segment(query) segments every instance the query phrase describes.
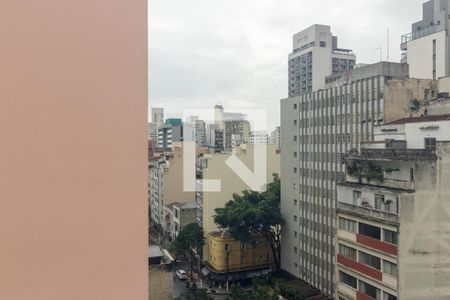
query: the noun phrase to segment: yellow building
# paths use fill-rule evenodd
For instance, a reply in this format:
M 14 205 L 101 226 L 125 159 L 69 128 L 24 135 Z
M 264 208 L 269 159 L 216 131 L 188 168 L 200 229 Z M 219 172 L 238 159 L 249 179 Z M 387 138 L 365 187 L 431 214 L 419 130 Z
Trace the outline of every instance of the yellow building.
M 214 273 L 225 273 L 249 270 L 252 269 L 258 269 L 272 266 L 274 262 L 271 248 L 266 239 L 260 235 L 256 235 L 249 241 L 246 244 L 232 238 L 228 232 L 229 231 L 222 230 L 210 232 L 207 236 L 207 243 L 208 253 L 207 264 Z

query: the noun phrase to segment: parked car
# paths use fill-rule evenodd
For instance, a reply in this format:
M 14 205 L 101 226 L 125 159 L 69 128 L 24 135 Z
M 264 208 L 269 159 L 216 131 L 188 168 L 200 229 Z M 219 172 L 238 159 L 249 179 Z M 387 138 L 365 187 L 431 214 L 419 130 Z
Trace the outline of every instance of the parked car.
M 183 270 L 176 270 L 176 272 L 175 273 L 177 277 L 181 280 L 185 280 L 187 279 L 187 275 L 185 271 Z

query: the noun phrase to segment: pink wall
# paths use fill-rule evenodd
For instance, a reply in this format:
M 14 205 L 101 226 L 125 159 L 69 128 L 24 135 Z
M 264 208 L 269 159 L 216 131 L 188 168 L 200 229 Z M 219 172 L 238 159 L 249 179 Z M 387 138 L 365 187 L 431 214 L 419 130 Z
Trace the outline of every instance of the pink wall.
M 82 0 L 72 1 L 50 0 L 1 0 L 0 5 L 0 299 L 18 300 L 87 299 L 147 299 L 147 205 L 146 199 L 147 73 L 146 0 Z

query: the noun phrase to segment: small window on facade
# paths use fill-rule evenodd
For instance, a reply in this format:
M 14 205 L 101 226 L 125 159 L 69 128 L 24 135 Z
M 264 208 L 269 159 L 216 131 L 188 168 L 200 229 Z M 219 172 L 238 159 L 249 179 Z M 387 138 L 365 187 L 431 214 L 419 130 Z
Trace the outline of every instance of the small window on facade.
M 298 204 L 298 200 L 296 199 L 294 199 L 294 205 L 297 206 Z
M 398 243 L 397 232 L 391 231 L 392 230 L 383 229 L 384 241 L 388 243 L 395 244 L 397 244 Z
M 294 217 L 294 221 L 297 222 L 298 218 L 295 214 Z
M 293 155 L 295 159 L 297 156 L 297 152 L 294 152 Z
M 375 195 L 375 209 L 382 210 L 384 209 L 385 197 L 384 195 L 376 194 Z
M 429 149 L 434 150 L 436 149 L 436 138 L 425 138 L 425 149 Z
M 295 118 L 293 121 L 294 126 L 297 126 L 297 120 Z
M 410 168 L 410 181 L 414 181 L 414 168 Z
M 294 167 L 293 170 L 294 174 L 297 174 L 297 167 Z
M 297 136 L 295 134 L 293 137 L 293 141 L 296 142 L 297 140 Z
M 297 109 L 297 105 L 298 104 L 294 103 L 294 110 Z
M 360 191 L 353 191 L 353 203 L 354 205 L 358 205 L 360 199 L 362 194 Z
M 297 231 L 294 231 L 294 237 L 297 237 L 297 233 L 298 235 Z
M 297 253 L 298 249 L 297 251 L 297 247 L 294 247 L 294 253 Z
M 326 42 L 324 41 L 320 41 L 320 47 L 326 47 Z
M 397 265 L 388 261 L 384 260 L 383 263 L 383 272 L 394 277 L 397 277 Z

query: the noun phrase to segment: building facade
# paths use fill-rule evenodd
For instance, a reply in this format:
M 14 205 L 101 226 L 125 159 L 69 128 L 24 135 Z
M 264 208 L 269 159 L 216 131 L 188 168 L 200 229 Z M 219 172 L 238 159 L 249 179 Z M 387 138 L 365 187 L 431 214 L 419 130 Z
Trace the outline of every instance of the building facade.
M 195 141 L 196 145 L 201 147 L 206 146 L 207 146 L 207 140 L 206 125 L 205 121 L 201 120 L 196 116 L 192 116 L 187 119 L 187 120 L 183 125 L 183 140 L 186 141 Z
M 325 84 L 324 78 L 331 75 L 336 74 L 353 69 L 356 59 L 351 50 L 338 48 L 337 43 L 337 37 L 331 34 L 330 26 L 316 24 L 298 33 L 293 36 L 293 52 L 289 54 L 288 73 L 289 82 L 288 93 L 289 97 L 297 96 L 324 88 Z
M 164 108 L 160 107 L 151 107 L 151 122 L 156 124 L 160 125 L 164 124 Z
M 170 214 L 167 210 L 167 206 L 172 203 L 184 203 L 196 200 L 195 199 L 195 192 L 184 191 L 182 183 L 183 181 L 183 149 L 180 147 L 174 147 L 171 152 L 166 152 L 160 156 L 155 158 L 149 163 L 150 185 L 150 214 L 152 223 L 160 224 L 163 228 L 166 227 L 167 221 L 166 216 Z
M 402 52 L 402 61 L 407 62 L 410 68 L 410 76 L 415 78 L 436 79 L 450 75 L 450 54 L 449 11 L 449 0 L 432 0 L 423 4 L 423 16 L 422 20 L 412 24 L 412 32 L 402 36 L 401 46 Z
M 276 149 L 280 149 L 281 145 L 281 127 L 279 126 L 278 125 L 272 133 L 271 131 L 271 135 L 270 137 L 271 143 L 275 145 L 278 148 Z
M 267 144 L 271 143 L 271 141 L 268 134 L 265 132 L 256 131 L 252 131 L 250 134 L 248 142 L 250 144 Z
M 353 149 L 357 148 L 360 142 L 373 140 L 373 126 L 393 121 L 412 114 L 420 114 L 420 108 L 429 92 L 437 93 L 437 82 L 430 80 L 409 79 L 407 69 L 403 64 L 381 62 L 376 64 L 365 66 L 350 72 L 347 80 L 326 89 L 287 99 L 281 100 L 281 210 L 287 223 L 283 227 L 281 268 L 328 294 L 333 296 L 336 281 L 334 269 L 335 263 L 335 248 L 336 208 L 337 198 L 336 183 L 344 177 L 344 169 L 341 163 L 342 155 Z
M 373 142 L 361 144 L 361 149 L 345 156 L 346 177 L 338 186 L 336 275 L 338 299 L 381 299 L 385 300 L 408 299 L 449 299 L 450 289 L 446 283 L 450 276 L 450 272 L 447 266 L 450 261 L 449 233 L 448 229 L 450 225 L 449 204 L 443 199 L 449 199 L 450 190 L 446 182 L 449 174 L 450 152 L 450 115 L 439 115 L 402 119 L 373 129 L 375 138 Z
M 212 271 L 219 273 L 229 273 L 273 266 L 274 262 L 272 251 L 265 238 L 262 236 L 255 235 L 247 242 L 241 242 L 232 238 L 227 231 L 220 230 L 208 233 L 206 242 L 208 250 L 208 256 L 206 262 Z

